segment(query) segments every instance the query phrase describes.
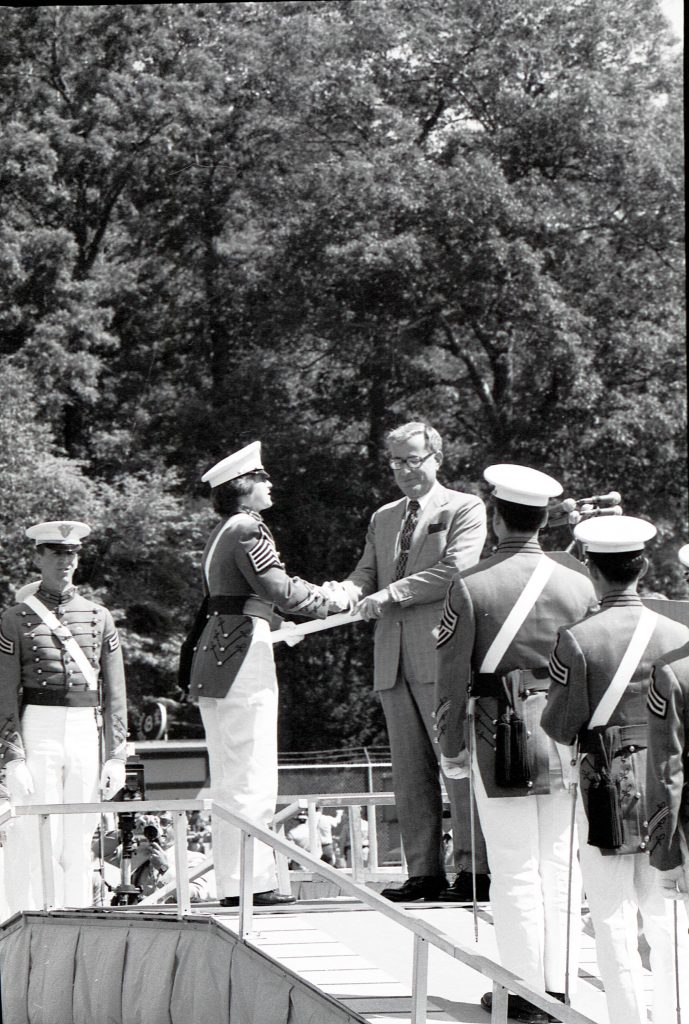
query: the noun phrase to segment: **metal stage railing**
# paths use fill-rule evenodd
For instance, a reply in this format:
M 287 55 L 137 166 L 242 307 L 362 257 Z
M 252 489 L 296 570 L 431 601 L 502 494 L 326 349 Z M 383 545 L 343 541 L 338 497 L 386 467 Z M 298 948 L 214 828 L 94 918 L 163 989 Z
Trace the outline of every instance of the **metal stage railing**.
M 177 903 L 169 909 L 180 919 L 191 913 L 191 905 L 186 852 L 187 810 L 201 810 L 234 826 L 241 832 L 241 853 L 238 931 L 240 939 L 246 941 L 252 931 L 253 915 L 252 887 L 254 842 L 259 841 L 271 847 L 280 861 L 294 859 L 307 866 L 317 875 L 335 884 L 343 894 L 352 897 L 413 934 L 411 1024 L 426 1024 L 427 1012 L 429 948 L 433 946 L 491 980 L 493 984 L 492 1024 L 507 1024 L 508 992 L 520 995 L 565 1024 L 596 1024 L 591 1018 L 549 996 L 546 992 L 536 989 L 492 960 L 456 942 L 444 932 L 422 921 L 398 905 L 390 902 L 340 869 L 336 869 L 279 835 L 230 810 L 226 805 L 209 799 L 181 800 L 166 800 L 165 807 L 173 820 Z M 32 815 L 38 817 L 44 911 L 55 910 L 55 885 L 51 853 L 50 814 L 154 813 L 160 809 L 160 801 L 142 800 L 103 803 L 17 806 L 0 812 L 0 828 L 14 816 Z M 386 803 L 390 794 L 368 794 L 308 796 L 310 814 L 315 813 L 315 804 L 357 807 L 374 804 L 383 796 Z M 276 816 L 278 827 L 299 805 L 297 798 Z

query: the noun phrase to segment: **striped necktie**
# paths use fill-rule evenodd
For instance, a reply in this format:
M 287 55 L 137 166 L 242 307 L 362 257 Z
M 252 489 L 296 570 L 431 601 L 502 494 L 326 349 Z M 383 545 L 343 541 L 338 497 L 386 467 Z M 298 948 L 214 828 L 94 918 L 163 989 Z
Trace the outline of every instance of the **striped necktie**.
M 394 575 L 394 581 L 403 578 L 406 572 L 409 551 L 413 534 L 417 524 L 420 505 L 418 501 L 414 499 L 409 501 L 407 515 L 400 536 L 400 548 Z

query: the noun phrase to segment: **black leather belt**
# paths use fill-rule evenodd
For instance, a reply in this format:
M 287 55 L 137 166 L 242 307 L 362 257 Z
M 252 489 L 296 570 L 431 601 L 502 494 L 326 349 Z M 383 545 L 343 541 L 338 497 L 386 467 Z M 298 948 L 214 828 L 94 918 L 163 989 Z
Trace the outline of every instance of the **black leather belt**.
M 470 695 L 477 698 L 484 698 L 505 699 L 505 689 L 503 683 L 509 673 L 476 673 L 472 681 Z M 548 691 L 550 678 L 547 666 L 530 669 L 516 670 L 524 673 L 524 691 L 528 690 L 531 693 Z
M 23 705 L 35 705 L 69 707 L 96 707 L 100 703 L 97 691 L 91 690 L 73 690 L 69 691 L 29 687 L 24 689 L 22 701 Z
M 647 728 L 645 724 L 628 724 L 624 725 L 609 725 L 600 730 L 585 731 L 579 738 L 579 745 L 581 752 L 596 755 L 600 753 L 600 743 L 599 734 L 601 730 L 605 735 L 606 743 L 610 748 L 613 756 L 618 756 L 625 752 L 646 748 L 648 741 Z

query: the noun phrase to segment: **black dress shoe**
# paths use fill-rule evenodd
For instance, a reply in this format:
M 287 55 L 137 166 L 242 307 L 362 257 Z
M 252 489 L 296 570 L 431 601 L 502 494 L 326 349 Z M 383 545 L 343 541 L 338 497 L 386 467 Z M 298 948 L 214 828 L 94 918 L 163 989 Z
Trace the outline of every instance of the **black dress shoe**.
M 459 871 L 452 885 L 440 893 L 439 900 L 445 902 L 473 902 L 472 874 L 468 871 Z M 476 888 L 476 901 L 481 902 L 488 902 L 490 898 L 490 877 L 486 874 L 476 874 L 475 878 Z
M 550 1019 L 549 1014 L 535 1006 L 520 996 L 509 994 L 508 999 L 508 1017 L 524 1024 L 548 1024 Z M 480 1001 L 481 1005 L 488 1013 L 492 1013 L 492 992 L 483 994 Z
M 253 894 L 253 906 L 270 906 L 291 904 L 296 903 L 296 897 L 278 892 L 277 890 L 271 890 Z M 239 907 L 239 897 L 224 897 L 220 899 L 220 905 L 224 907 Z
M 390 887 L 383 890 L 380 895 L 393 902 L 436 901 L 440 893 L 446 886 L 446 880 L 444 876 L 414 876 L 398 887 Z

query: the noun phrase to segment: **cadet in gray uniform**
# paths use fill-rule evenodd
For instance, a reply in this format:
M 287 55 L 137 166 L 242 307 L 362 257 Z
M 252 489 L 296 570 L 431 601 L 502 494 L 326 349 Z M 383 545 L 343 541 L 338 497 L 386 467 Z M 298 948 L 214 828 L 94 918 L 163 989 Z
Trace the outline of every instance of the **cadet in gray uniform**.
M 600 611 L 560 632 L 550 660 L 551 683 L 541 725 L 559 743 L 579 742 L 581 800 L 578 819 L 582 876 L 595 931 L 598 962 L 605 990 L 611 1024 L 647 1024 L 647 1013 L 637 932 L 637 911 L 641 913 L 644 932 L 650 946 L 653 981 L 653 1021 L 675 1021 L 675 950 L 672 913 L 662 895 L 649 861 L 650 825 L 646 792 L 647 700 L 653 663 L 688 643 L 689 632 L 685 626 L 644 607 L 636 589 L 646 567 L 644 544 L 656 534 L 654 526 L 643 520 L 624 516 L 613 519 L 592 519 L 575 526 L 574 535 L 584 544 L 589 570 L 600 600 Z M 689 1015 L 686 917 L 681 906 L 680 949 L 684 990 L 682 1002 Z
M 81 596 L 72 582 L 82 540 L 91 530 L 86 524 L 73 521 L 39 523 L 25 532 L 36 544 L 35 562 L 42 575 L 41 583 L 23 588 L 23 600 L 7 610 L 0 621 L 0 756 L 6 768 L 6 784 L 13 804 L 76 803 L 98 801 L 99 789 L 105 799 L 113 797 L 124 784 L 127 724 L 124 668 L 117 630 L 106 608 Z M 91 839 L 98 819 L 92 815 L 65 815 L 51 819 L 56 905 L 82 907 L 92 903 Z M 8 830 L 5 869 L 7 899 L 11 912 L 43 907 L 37 820 L 19 816 Z M 105 765 L 100 767 L 98 719 L 102 710 Z
M 579 904 L 571 914 L 569 905 L 571 808 L 568 786 L 569 754 L 547 739 L 539 726 L 548 683 L 548 655 L 560 625 L 580 618 L 595 602 L 594 590 L 580 563 L 565 553 L 550 556 L 539 547 L 538 532 L 546 523 L 548 498 L 561 494 L 562 487 L 549 476 L 524 466 L 500 465 L 487 468 L 483 476 L 494 486 L 493 530 L 499 541 L 497 552 L 456 577 L 448 594 L 438 634 L 438 669 L 436 726 L 446 772 L 471 762 L 474 791 L 487 848 L 491 877 L 491 903 L 501 964 L 533 985 L 562 998 L 576 977 L 579 942 Z M 518 995 L 509 995 L 509 1014 L 513 1019 L 540 1024 L 549 1016 Z M 490 1011 L 493 996 L 487 992 L 481 1004 Z M 576 863 L 571 891 L 578 896 Z
M 214 508 L 224 517 L 209 537 L 203 556 L 203 585 L 206 603 L 192 662 L 189 697 L 199 705 L 206 734 L 213 798 L 267 827 L 275 812 L 277 793 L 277 723 L 278 689 L 270 632 L 271 622 L 278 623 L 273 608 L 311 618 L 326 618 L 329 603 L 318 588 L 296 577 L 289 578 L 260 512 L 271 506 L 271 482 L 262 465 L 260 441 L 254 442 L 216 465 L 202 477 L 212 486 Z M 237 905 L 239 892 L 240 832 L 220 820 L 213 820 L 213 844 L 218 893 L 224 906 Z M 273 853 L 265 844 L 254 844 L 254 903 L 261 906 L 294 901 L 293 897 L 278 892 Z

